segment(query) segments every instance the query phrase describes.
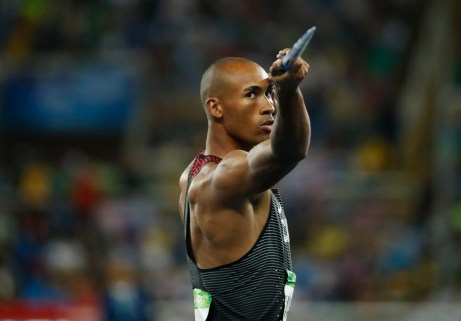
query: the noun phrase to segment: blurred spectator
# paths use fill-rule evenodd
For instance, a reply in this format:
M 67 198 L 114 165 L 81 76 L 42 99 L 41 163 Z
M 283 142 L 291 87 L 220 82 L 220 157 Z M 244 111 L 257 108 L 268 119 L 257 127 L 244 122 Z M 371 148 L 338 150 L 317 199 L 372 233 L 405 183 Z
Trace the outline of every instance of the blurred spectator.
M 75 299 L 101 303 L 105 320 L 155 321 L 155 301 L 189 299 L 188 275 L 183 258 L 183 234 L 177 211 L 177 182 L 181 169 L 193 158 L 205 134 L 198 90 L 200 73 L 210 62 L 225 55 L 247 56 L 268 67 L 277 51 L 292 44 L 310 25 L 317 25 L 318 31 L 305 53 L 312 70 L 302 88 L 312 120 L 313 131 L 310 157 L 279 185 L 286 198 L 298 284 L 295 298 L 313 300 L 426 300 L 436 289 L 440 267 L 431 244 L 429 224 L 432 215 L 430 186 L 422 186 L 401 165 L 397 102 L 426 1 L 290 0 L 281 5 L 275 1 L 216 1 L 104 0 L 91 1 L 23 0 L 0 2 L 0 46 L 3 56 L 0 76 L 0 142 L 0 301 L 31 299 Z M 37 122 L 11 128 L 5 118 L 21 103 L 52 109 L 35 101 L 45 93 L 62 93 L 59 99 L 44 100 L 57 111 L 54 116 L 88 115 L 88 109 L 102 111 L 94 118 L 101 131 L 85 127 L 62 128 L 62 118 L 48 118 L 44 129 L 33 115 L 20 116 Z M 456 159 L 451 183 L 455 200 L 451 207 L 451 227 L 459 249 L 461 242 L 459 114 L 451 120 L 444 142 Z M 452 84 L 457 92 L 461 83 L 461 41 L 456 37 Z M 111 119 L 122 120 L 115 131 L 107 130 Z M 453 33 L 460 35 L 461 20 L 457 18 Z M 457 288 L 461 286 L 461 273 L 458 266 Z M 119 107 L 129 113 L 121 115 L 114 110 Z M 452 105 L 461 110 L 455 98 Z

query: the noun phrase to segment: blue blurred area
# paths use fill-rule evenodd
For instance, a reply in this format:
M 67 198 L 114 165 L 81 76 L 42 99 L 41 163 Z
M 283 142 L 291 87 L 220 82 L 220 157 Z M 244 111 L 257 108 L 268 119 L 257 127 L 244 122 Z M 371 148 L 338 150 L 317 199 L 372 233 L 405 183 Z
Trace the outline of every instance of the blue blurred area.
M 310 64 L 310 74 L 301 86 L 312 122 L 312 143 L 308 158 L 279 184 L 286 202 L 297 282 L 295 300 L 339 302 L 423 301 L 460 296 L 461 278 L 459 251 L 461 244 L 460 124 L 461 48 L 460 0 L 394 0 L 306 0 L 270 1 L 200 0 L 19 0 L 0 2 L 0 303 L 59 301 L 90 303 L 97 311 L 85 320 L 163 320 L 159 302 L 181 300 L 192 301 L 177 203 L 179 175 L 204 144 L 207 123 L 199 100 L 199 83 L 203 70 L 216 59 L 228 55 L 249 57 L 268 69 L 279 49 L 289 47 L 308 27 L 317 26 L 317 32 L 303 56 Z M 452 47 L 433 46 L 438 38 Z M 431 29 L 427 27 L 433 19 L 439 27 Z
M 124 70 L 117 65 L 111 66 L 103 62 L 88 62 L 84 64 L 69 66 L 59 66 L 58 70 L 52 66 L 41 66 L 39 71 L 25 70 L 20 73 L 9 75 L 4 84 L 3 97 L 2 127 L 9 132 L 26 132 L 30 133 L 51 132 L 59 134 L 66 133 L 95 133 L 100 132 L 117 134 L 123 130 L 127 124 L 136 99 L 136 81 Z

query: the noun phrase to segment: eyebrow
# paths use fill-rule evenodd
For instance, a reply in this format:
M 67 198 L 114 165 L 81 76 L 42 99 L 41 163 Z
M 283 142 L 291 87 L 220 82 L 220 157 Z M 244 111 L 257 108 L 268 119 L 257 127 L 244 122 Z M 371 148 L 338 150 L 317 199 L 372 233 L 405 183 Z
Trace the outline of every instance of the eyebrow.
M 244 88 L 244 92 L 260 91 L 262 88 L 262 87 L 255 85 L 254 86 L 250 86 L 246 88 Z
M 263 89 L 264 87 L 256 85 L 252 85 L 254 86 L 250 86 L 244 89 L 244 92 L 258 91 Z M 268 78 L 264 80 L 266 80 L 270 83 L 269 84 L 266 89 L 267 90 L 273 90 L 275 87 L 275 83 L 273 79 L 269 78 Z

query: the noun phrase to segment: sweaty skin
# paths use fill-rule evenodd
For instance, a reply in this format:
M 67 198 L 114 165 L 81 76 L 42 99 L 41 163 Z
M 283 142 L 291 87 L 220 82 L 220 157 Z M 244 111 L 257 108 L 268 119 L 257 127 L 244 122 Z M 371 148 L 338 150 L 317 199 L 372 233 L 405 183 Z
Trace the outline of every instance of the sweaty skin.
M 194 178 L 188 190 L 190 209 L 190 223 L 192 250 L 194 258 L 199 268 L 211 268 L 234 262 L 250 250 L 255 243 L 267 221 L 270 204 L 270 189 L 295 167 L 298 162 L 306 157 L 310 140 L 310 123 L 302 95 L 298 86 L 308 73 L 309 65 L 299 57 L 288 72 L 282 71 L 280 58 L 285 54 L 286 50 L 280 51 L 270 69 L 270 74 L 254 62 L 241 58 L 230 58 L 219 61 L 210 67 L 202 83 L 201 97 L 208 121 L 208 129 L 205 153 L 223 158 L 219 164 L 209 163 Z M 184 171 L 180 179 L 180 193 L 179 208 L 182 220 L 188 175 L 192 162 Z

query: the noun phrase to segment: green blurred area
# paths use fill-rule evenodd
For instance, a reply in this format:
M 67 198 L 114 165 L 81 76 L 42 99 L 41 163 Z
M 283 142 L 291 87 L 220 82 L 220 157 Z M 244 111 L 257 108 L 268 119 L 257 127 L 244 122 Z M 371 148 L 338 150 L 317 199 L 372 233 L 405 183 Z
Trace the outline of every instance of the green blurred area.
M 308 27 L 317 26 L 316 34 L 303 56 L 310 64 L 310 74 L 301 86 L 312 122 L 312 144 L 308 157 L 279 184 L 286 204 L 292 242 L 294 266 L 299 280 L 294 294 L 298 301 L 321 302 L 420 302 L 457 297 L 461 287 L 460 249 L 461 243 L 461 122 L 461 47 L 460 0 L 360 1 L 321 0 L 257 1 L 105 0 L 91 1 L 23 0 L 0 2 L 0 302 L 72 300 L 96 303 L 106 320 L 154 320 L 161 314 L 155 303 L 192 299 L 178 210 L 178 176 L 204 144 L 206 121 L 199 99 L 200 74 L 214 60 L 224 56 L 245 56 L 269 68 L 278 50 L 290 46 Z

